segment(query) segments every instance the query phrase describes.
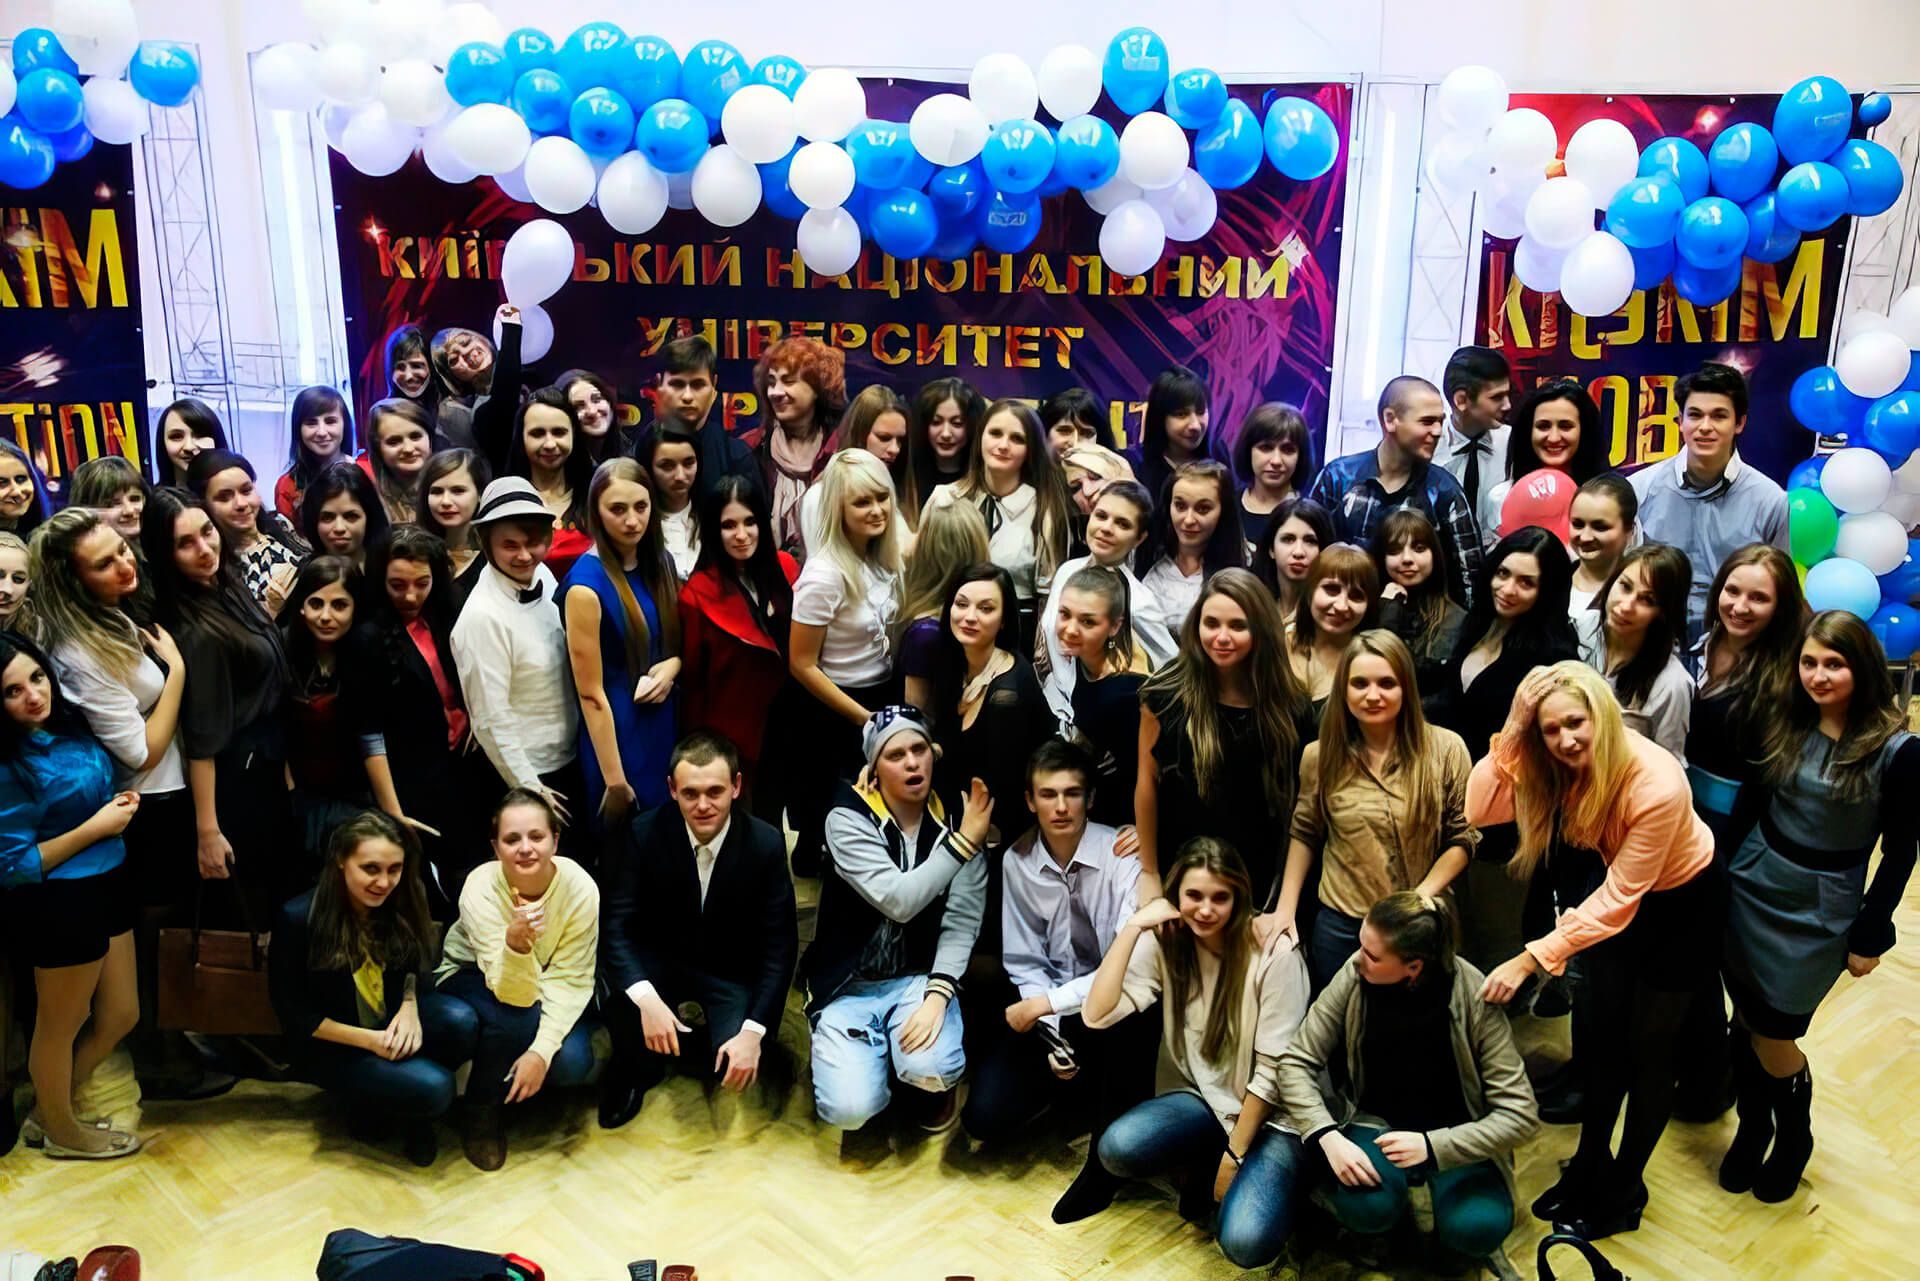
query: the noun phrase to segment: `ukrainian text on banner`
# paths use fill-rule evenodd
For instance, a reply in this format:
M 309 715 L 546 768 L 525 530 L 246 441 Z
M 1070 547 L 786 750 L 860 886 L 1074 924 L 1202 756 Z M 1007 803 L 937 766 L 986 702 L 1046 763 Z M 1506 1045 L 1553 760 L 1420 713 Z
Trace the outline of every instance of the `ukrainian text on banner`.
M 1075 191 L 1046 199 L 1044 226 L 1031 248 L 1013 255 L 980 249 L 966 259 L 894 261 L 869 242 L 857 267 L 843 277 L 819 277 L 801 266 L 794 249 L 795 225 L 764 210 L 737 229 L 714 228 L 696 213 L 673 210 L 647 235 L 615 233 L 591 206 L 560 218 L 579 246 L 574 278 L 546 303 L 557 336 L 539 375 L 582 366 L 611 379 L 620 392 L 622 425 L 652 418 L 639 403 L 656 373 L 659 348 L 685 333 L 705 333 L 719 351 L 723 409 L 730 429 L 748 431 L 759 421 L 750 370 L 765 346 L 788 333 L 816 337 L 846 352 L 850 390 L 882 382 L 907 395 L 934 377 L 962 376 L 988 396 L 1042 397 L 1075 384 L 1091 390 L 1130 439 L 1136 434 L 1150 380 L 1172 361 L 1195 366 L 1212 388 L 1211 420 L 1230 431 L 1260 402 L 1279 399 L 1302 407 L 1318 435 L 1326 418 L 1346 181 L 1346 148 L 1330 173 L 1307 184 L 1285 179 L 1264 162 L 1248 185 L 1219 195 L 1219 222 L 1200 242 L 1170 245 L 1160 267 L 1140 278 L 1106 272 L 1097 254 L 1100 219 Z M 355 394 L 386 395 L 383 339 L 402 324 L 487 328 L 502 296 L 497 277 L 505 241 L 521 223 L 546 214 L 500 195 L 490 179 L 453 187 L 432 177 L 417 157 L 392 177 L 368 178 L 334 154 L 331 172 Z M 1256 112 L 1272 90 L 1312 98 L 1326 110 L 1344 139 L 1351 116 L 1352 88 L 1347 83 L 1232 87 Z M 868 81 L 870 111 L 905 120 L 918 100 L 953 86 L 906 80 Z
M 1738 444 L 1742 459 L 1784 484 L 1791 467 L 1811 454 L 1813 439 L 1788 413 L 1788 391 L 1798 374 L 1827 360 L 1852 219 L 1843 218 L 1824 233 L 1806 236 L 1795 252 L 1776 265 L 1745 261 L 1741 288 L 1712 309 L 1697 307 L 1678 297 L 1669 281 L 1656 290 L 1637 291 L 1614 317 L 1582 318 L 1561 305 L 1558 294 L 1539 295 L 1521 285 L 1511 269 L 1514 243 L 1483 235 L 1474 340 L 1502 351 L 1514 366 L 1514 401 L 1540 381 L 1573 376 L 1589 387 L 1610 433 L 1609 462 L 1626 472 L 1670 456 L 1680 449 L 1676 380 L 1708 360 L 1730 364 L 1745 373 L 1750 385 L 1750 417 Z M 1746 120 L 1770 125 L 1777 97 L 1515 95 L 1512 107 L 1533 107 L 1550 117 L 1563 141 L 1588 120 L 1610 117 L 1628 125 L 1643 148 L 1660 136 L 1683 136 L 1706 151 L 1721 128 Z
M 47 184 L 28 192 L 0 186 L 0 437 L 18 443 L 38 464 L 57 501 L 78 463 L 110 453 L 142 465 L 147 388 L 139 296 L 132 147 L 97 144 L 84 158 L 60 164 Z

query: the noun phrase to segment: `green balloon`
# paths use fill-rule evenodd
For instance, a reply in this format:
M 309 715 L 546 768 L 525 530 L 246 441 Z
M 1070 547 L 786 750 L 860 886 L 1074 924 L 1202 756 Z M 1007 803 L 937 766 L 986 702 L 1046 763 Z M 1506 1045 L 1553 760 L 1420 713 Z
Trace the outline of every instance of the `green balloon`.
M 1840 520 L 1836 509 L 1818 488 L 1803 487 L 1792 490 L 1788 495 L 1790 528 L 1789 540 L 1792 559 L 1801 566 L 1811 566 L 1827 558 L 1834 550 Z

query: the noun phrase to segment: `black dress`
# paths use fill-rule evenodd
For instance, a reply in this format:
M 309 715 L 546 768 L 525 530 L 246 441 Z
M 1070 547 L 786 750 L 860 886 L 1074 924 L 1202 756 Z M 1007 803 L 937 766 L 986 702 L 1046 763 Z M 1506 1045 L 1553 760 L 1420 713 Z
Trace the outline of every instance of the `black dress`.
M 958 713 L 943 706 L 934 732 L 942 754 L 935 773 L 943 803 L 956 822 L 972 778 L 983 779 L 994 801 L 993 832 L 988 844 L 997 851 L 1020 836 L 1032 820 L 1025 804 L 1027 763 L 1035 748 L 1057 733 L 1057 723 L 1029 660 L 1016 655 L 1013 666 L 989 684 L 972 724 L 963 728 Z
M 1138 769 L 1140 689 L 1146 677 L 1136 672 L 1117 672 L 1097 681 L 1090 678 L 1077 658 L 1078 672 L 1071 698 L 1074 736 L 1084 741 L 1095 760 L 1097 771 L 1089 813 L 1090 821 L 1116 827 L 1134 823 L 1134 795 Z
M 1445 613 L 1439 626 L 1429 635 L 1423 618 L 1404 598 L 1381 599 L 1379 610 L 1379 625 L 1391 631 L 1406 644 L 1413 656 L 1415 679 L 1424 712 L 1432 719 L 1448 680 L 1446 671 L 1467 612 L 1449 598 L 1445 603 Z

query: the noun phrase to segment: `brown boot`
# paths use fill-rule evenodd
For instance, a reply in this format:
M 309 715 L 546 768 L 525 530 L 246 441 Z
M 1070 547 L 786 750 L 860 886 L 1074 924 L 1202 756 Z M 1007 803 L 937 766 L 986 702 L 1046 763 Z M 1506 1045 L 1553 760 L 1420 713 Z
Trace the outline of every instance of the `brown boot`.
M 507 1144 L 504 1132 L 502 1104 L 468 1104 L 463 1111 L 461 1126 L 462 1148 L 469 1162 L 482 1171 L 494 1171 L 503 1167 L 507 1153 Z

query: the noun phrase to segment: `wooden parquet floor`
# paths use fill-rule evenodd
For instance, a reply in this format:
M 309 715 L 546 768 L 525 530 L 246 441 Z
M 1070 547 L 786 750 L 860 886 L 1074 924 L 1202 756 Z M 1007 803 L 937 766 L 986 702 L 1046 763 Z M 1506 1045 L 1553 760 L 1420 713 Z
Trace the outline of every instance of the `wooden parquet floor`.
M 152 1104 L 145 1116 L 151 1147 L 134 1159 L 93 1166 L 50 1162 L 22 1148 L 0 1163 L 0 1243 L 58 1257 L 113 1240 L 138 1246 L 154 1281 L 213 1277 L 271 1281 L 311 1276 L 325 1233 L 343 1226 L 517 1252 L 541 1262 L 554 1281 L 619 1281 L 630 1259 L 695 1264 L 703 1281 L 798 1281 L 1103 1278 L 1200 1279 L 1241 1275 L 1199 1231 L 1182 1223 L 1164 1189 L 1134 1187 L 1107 1213 L 1071 1228 L 1052 1225 L 1048 1208 L 1078 1167 L 1085 1147 L 1041 1125 L 1019 1151 L 982 1157 L 962 1139 L 908 1143 L 866 1166 L 842 1162 L 837 1136 L 816 1126 L 800 1092 L 777 1118 L 753 1097 L 711 1105 L 695 1082 L 678 1078 L 650 1093 L 641 1117 L 617 1134 L 597 1130 L 590 1091 L 539 1103 L 513 1133 L 508 1167 L 485 1175 L 465 1163 L 449 1128 L 435 1167 L 417 1171 L 396 1154 L 357 1146 L 316 1090 L 251 1082 L 212 1104 Z M 1799 1194 L 1779 1207 L 1721 1193 L 1712 1173 L 1733 1123 L 1671 1127 L 1651 1167 L 1652 1208 L 1640 1231 L 1604 1243 L 1609 1256 L 1635 1278 L 1914 1278 L 1920 1207 L 1920 893 L 1910 893 L 1898 918 L 1904 944 L 1866 981 L 1842 980 L 1807 1042 L 1815 1069 L 1817 1151 Z M 1322 1249 L 1276 1273 L 1289 1281 L 1361 1281 L 1423 1274 L 1409 1267 L 1364 1268 Z M 1575 1143 L 1572 1127 L 1549 1127 L 1520 1154 L 1521 1196 L 1537 1194 Z M 1522 1211 L 1507 1252 L 1528 1279 L 1542 1227 Z M 804 1025 L 790 1012 L 783 1039 L 802 1045 Z M 1530 1049 L 1542 1043 L 1539 1026 L 1522 1029 Z

